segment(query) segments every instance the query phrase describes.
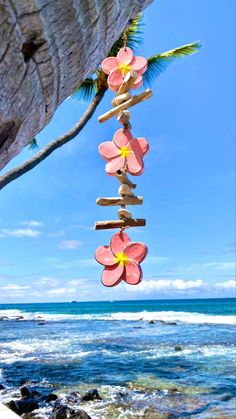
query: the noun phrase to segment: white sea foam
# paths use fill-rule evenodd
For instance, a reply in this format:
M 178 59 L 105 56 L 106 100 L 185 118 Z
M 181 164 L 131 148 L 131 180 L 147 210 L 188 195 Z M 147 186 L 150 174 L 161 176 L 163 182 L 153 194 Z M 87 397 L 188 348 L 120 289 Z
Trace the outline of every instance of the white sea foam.
M 230 315 L 220 315 L 206 314 L 194 312 L 181 312 L 169 311 L 149 312 L 145 311 L 134 313 L 122 312 L 106 314 L 53 314 L 38 312 L 34 313 L 17 310 L 0 310 L 0 316 L 5 316 L 12 319 L 23 316 L 25 320 L 33 320 L 38 321 L 42 320 L 49 321 L 83 320 L 92 321 L 92 320 L 115 321 L 137 321 L 139 320 L 148 321 L 152 320 L 157 321 L 161 321 L 195 324 L 209 324 L 236 325 L 236 316 Z

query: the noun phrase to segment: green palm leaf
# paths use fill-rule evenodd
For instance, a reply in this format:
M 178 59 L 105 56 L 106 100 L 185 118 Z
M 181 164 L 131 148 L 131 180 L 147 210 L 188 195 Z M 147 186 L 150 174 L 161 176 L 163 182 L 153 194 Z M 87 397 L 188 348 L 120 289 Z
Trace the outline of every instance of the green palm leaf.
M 38 141 L 34 138 L 28 145 L 28 147 L 27 145 L 29 151 L 32 151 L 38 148 L 39 148 L 37 142 Z
M 86 78 L 79 87 L 79 88 L 75 90 L 71 97 L 74 98 L 81 100 L 88 101 L 86 100 L 91 100 L 92 98 L 95 94 L 97 90 L 96 87 L 96 80 L 91 77 L 87 78 Z
M 177 59 L 182 58 L 187 55 L 190 55 L 197 52 L 201 46 L 200 42 L 198 41 L 167 51 L 163 53 L 151 56 L 148 60 L 148 66 L 147 70 L 143 76 L 143 81 L 145 86 L 150 86 L 154 79 L 160 75 L 167 67 L 170 63 Z
M 136 18 L 133 19 L 128 22 L 128 28 L 124 30 L 121 34 L 119 38 L 114 44 L 108 54 L 108 56 L 116 56 L 119 51 L 123 46 L 124 48 L 125 37 L 127 37 L 127 46 L 135 50 L 142 42 L 142 35 L 143 33 L 141 19 L 142 17 L 140 13 Z

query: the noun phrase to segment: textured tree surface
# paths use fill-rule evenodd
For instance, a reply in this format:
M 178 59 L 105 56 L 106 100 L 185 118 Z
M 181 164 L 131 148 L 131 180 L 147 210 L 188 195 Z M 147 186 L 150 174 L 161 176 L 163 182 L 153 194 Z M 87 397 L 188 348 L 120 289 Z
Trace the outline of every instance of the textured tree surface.
M 0 0 L 0 170 L 33 139 L 51 119 L 55 111 L 62 101 L 67 98 L 96 67 L 103 59 L 115 41 L 128 24 L 129 20 L 133 18 L 146 6 L 151 3 L 151 0 Z

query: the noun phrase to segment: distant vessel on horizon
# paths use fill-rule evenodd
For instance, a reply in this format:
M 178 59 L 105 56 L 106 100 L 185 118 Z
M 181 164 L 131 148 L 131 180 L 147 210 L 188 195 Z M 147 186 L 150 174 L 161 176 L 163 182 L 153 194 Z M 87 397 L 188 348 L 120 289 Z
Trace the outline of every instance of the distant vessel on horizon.
M 75 300 L 71 300 L 71 301 L 68 302 L 70 303 L 77 303 L 79 302 Z

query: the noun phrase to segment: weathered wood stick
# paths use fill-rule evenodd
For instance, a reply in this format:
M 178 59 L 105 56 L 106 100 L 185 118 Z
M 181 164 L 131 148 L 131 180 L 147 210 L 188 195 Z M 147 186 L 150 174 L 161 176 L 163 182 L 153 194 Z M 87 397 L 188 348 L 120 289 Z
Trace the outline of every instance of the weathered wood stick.
M 141 196 L 126 196 L 124 197 L 110 197 L 104 198 L 106 197 L 97 198 L 96 203 L 101 206 L 111 206 L 130 205 L 142 205 L 143 203 L 143 197 Z
M 146 91 L 138 95 L 132 96 L 130 99 L 123 103 L 115 107 L 102 115 L 98 117 L 98 121 L 102 123 L 116 115 L 123 110 L 124 110 L 137 104 L 151 97 L 152 96 L 152 92 L 151 89 L 147 89 Z
M 121 184 L 125 184 L 129 186 L 131 189 L 135 189 L 137 185 L 133 183 L 129 180 L 127 176 L 126 169 L 123 168 L 118 170 L 117 171 L 115 174 L 116 178 L 118 179 Z
M 130 196 L 134 196 L 134 194 L 131 189 L 127 184 L 121 184 L 118 190 L 118 192 L 121 197 Z
M 95 223 L 95 230 L 100 230 L 117 228 L 128 227 L 138 227 L 145 226 L 146 224 L 146 220 L 144 219 L 128 219 L 124 220 L 118 220 L 104 221 L 100 221 Z
M 122 111 L 118 114 L 117 119 L 121 124 L 122 126 L 123 124 L 124 129 L 129 129 L 130 131 L 132 127 L 129 121 L 130 117 L 130 112 L 128 110 L 124 110 Z
M 129 211 L 123 208 L 120 208 L 118 211 L 118 215 L 119 219 L 123 220 L 128 219 L 132 219 L 132 213 Z
M 138 74 L 137 73 L 133 71 L 129 71 L 125 77 L 123 82 L 119 88 L 117 92 L 115 97 L 117 98 L 120 95 L 124 93 L 129 91 L 133 86 L 134 83 L 138 76 Z
M 112 105 L 115 106 L 116 106 L 131 98 L 131 94 L 128 92 L 126 92 L 122 94 L 114 97 L 114 99 L 112 101 Z

